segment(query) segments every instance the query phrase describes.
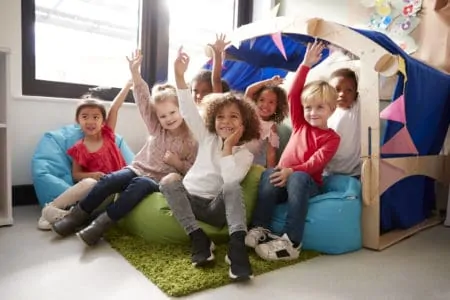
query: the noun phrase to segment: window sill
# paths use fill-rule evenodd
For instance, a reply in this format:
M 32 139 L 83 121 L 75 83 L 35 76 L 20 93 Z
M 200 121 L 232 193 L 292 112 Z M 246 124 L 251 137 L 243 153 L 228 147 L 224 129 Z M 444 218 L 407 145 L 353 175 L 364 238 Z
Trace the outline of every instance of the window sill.
M 65 98 L 49 97 L 35 96 L 22 95 L 18 96 L 14 96 L 13 99 L 17 101 L 33 102 L 48 103 L 73 103 L 75 104 L 80 102 L 80 99 L 72 98 Z M 129 107 L 136 107 L 135 103 L 129 103 L 125 102 L 122 106 Z M 102 102 L 108 107 L 112 102 L 113 101 L 107 101 L 99 100 Z

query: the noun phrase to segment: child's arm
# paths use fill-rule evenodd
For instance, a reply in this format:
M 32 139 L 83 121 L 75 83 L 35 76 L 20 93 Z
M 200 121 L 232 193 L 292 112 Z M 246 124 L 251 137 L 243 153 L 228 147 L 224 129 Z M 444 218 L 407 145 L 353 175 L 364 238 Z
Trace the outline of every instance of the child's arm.
M 212 87 L 213 93 L 223 93 L 221 76 L 222 70 L 222 55 L 226 47 L 231 42 L 225 42 L 226 35 L 220 33 L 220 37 L 216 35 L 216 40 L 214 44 L 210 44 L 208 45 L 213 51 L 212 75 Z
M 319 61 L 321 57 L 321 53 L 324 48 L 323 44 L 316 41 L 312 44 L 308 44 L 304 59 L 302 63 L 299 67 L 296 72 L 295 77 L 288 94 L 288 99 L 290 107 L 290 113 L 293 129 L 297 129 L 306 122 L 304 118 L 304 111 L 303 106 L 301 102 L 301 96 L 305 83 L 308 73 L 311 67 Z
M 132 85 L 132 81 L 128 81 L 126 84 L 115 98 L 112 103 L 108 113 L 106 123 L 112 130 L 114 133 L 116 125 L 118 116 L 118 112 L 120 108 L 124 102 Z
M 139 69 L 142 60 L 142 56 L 139 50 L 137 50 L 133 53 L 131 58 L 127 58 L 132 77 L 133 87 L 133 93 L 135 101 L 140 113 L 143 120 L 146 125 L 148 131 L 151 135 L 158 130 L 160 125 L 158 120 L 153 114 L 152 108 L 152 104 L 150 102 L 150 97 L 151 97 L 149 88 L 146 82 L 142 78 L 140 74 Z
M 277 86 L 283 83 L 283 79 L 279 76 L 277 75 L 269 79 L 263 80 L 252 84 L 247 87 L 245 92 L 245 96 L 249 98 L 253 99 L 255 93 L 263 87 L 269 85 L 273 85 Z
M 337 152 L 340 141 L 340 137 L 336 134 L 335 134 L 305 162 L 298 165 L 292 166 L 293 171 L 301 171 L 309 174 L 313 174 L 323 170 Z
M 185 80 L 184 75 L 187 69 L 189 62 L 189 56 L 183 52 L 181 47 L 178 52 L 178 56 L 174 64 L 175 74 L 175 78 L 177 89 L 178 98 L 179 102 L 180 112 L 186 123 L 197 141 L 201 141 L 208 133 L 203 120 L 196 105 L 191 93 Z
M 276 125 L 274 124 L 270 130 L 271 130 L 268 140 L 266 152 L 266 167 L 269 168 L 273 168 L 277 165 L 277 161 L 276 152 L 279 147 L 279 137 L 278 137 Z
M 74 161 L 72 163 L 72 176 L 74 181 L 77 182 L 83 180 L 81 179 L 89 178 L 93 178 L 97 180 L 98 180 L 105 175 L 104 173 L 100 172 L 83 172 L 82 168 L 79 164 Z

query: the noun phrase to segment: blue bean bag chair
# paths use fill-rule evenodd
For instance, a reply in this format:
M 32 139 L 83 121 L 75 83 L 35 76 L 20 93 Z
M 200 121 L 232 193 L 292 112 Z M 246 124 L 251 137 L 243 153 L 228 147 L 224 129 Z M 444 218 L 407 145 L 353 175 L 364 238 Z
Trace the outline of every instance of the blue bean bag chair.
M 40 205 L 42 206 L 52 201 L 74 184 L 72 177 L 72 158 L 66 154 L 67 150 L 83 137 L 83 133 L 78 125 L 68 125 L 56 130 L 46 132 L 39 142 L 32 158 L 32 177 L 34 186 L 38 199 Z M 133 160 L 134 154 L 130 149 L 122 137 L 116 134 L 116 142 L 125 160 L 129 164 Z
M 334 175 L 324 178 L 324 183 L 321 190 L 321 194 L 310 199 L 308 212 L 303 237 L 303 249 L 308 250 L 313 250 L 328 254 L 341 254 L 358 250 L 362 248 L 361 214 L 362 210 L 361 191 L 361 185 L 360 181 L 352 177 L 343 175 Z M 287 213 L 287 202 L 277 205 L 271 223 L 271 229 L 275 234 L 280 234 L 285 224 Z

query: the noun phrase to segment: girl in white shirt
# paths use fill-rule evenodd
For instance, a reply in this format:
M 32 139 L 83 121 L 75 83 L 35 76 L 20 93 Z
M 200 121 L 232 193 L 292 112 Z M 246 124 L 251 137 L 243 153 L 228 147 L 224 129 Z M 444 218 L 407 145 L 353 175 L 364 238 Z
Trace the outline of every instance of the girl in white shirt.
M 218 93 L 207 95 L 203 100 L 205 111 L 203 120 L 185 81 L 184 76 L 190 58 L 180 50 L 174 65 L 175 69 L 177 89 L 181 114 L 199 144 L 199 148 L 196 160 L 183 179 L 179 174 L 170 174 L 160 181 L 160 190 L 164 195 L 175 217 L 190 237 L 192 245 L 192 252 L 191 261 L 194 266 L 202 266 L 214 260 L 214 244 L 199 226 L 197 219 L 217 227 L 222 227 L 227 223 L 230 236 L 229 248 L 225 259 L 230 264 L 229 277 L 235 280 L 246 280 L 252 277 L 252 272 L 245 243 L 245 238 L 247 229 L 245 207 L 240 184 L 249 171 L 253 161 L 253 154 L 242 144 L 253 139 L 260 139 L 260 123 L 253 103 L 236 94 L 230 93 Z
M 261 138 L 258 140 L 254 140 L 248 143 L 247 147 L 254 155 L 254 164 L 258 164 L 268 168 L 273 168 L 277 165 L 276 152 L 279 147 L 279 138 L 276 125 L 282 122 L 289 113 L 289 109 L 286 92 L 279 85 L 283 83 L 283 79 L 279 76 L 274 76 L 273 78 L 257 82 L 247 87 L 245 95 L 250 98 L 256 103 L 258 115 L 261 119 Z
M 337 108 L 333 114 L 328 120 L 328 127 L 333 129 L 340 135 L 341 139 L 338 150 L 333 158 L 325 169 L 325 175 L 341 174 L 353 176 L 359 179 L 361 171 L 361 157 L 360 108 L 360 100 L 358 99 L 357 84 L 357 78 L 356 74 L 353 70 L 346 68 L 336 70 L 330 75 L 330 84 L 335 87 L 338 93 Z

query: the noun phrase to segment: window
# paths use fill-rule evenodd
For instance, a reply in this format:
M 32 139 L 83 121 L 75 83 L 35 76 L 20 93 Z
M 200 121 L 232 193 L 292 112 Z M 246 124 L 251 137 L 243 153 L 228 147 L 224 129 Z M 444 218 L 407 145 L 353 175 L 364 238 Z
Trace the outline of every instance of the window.
M 205 52 L 206 44 L 215 42 L 215 33 L 225 33 L 230 32 L 234 27 L 235 0 L 195 0 L 191 1 L 181 0 L 167 0 L 170 16 L 169 39 L 169 53 L 168 57 L 169 61 L 168 78 L 169 82 L 173 82 L 174 78 L 172 63 L 176 57 L 178 49 L 182 45 L 184 50 L 190 55 L 190 65 L 186 75 L 187 80 L 193 77 L 201 68 L 206 63 L 207 59 Z M 192 9 L 193 3 L 200 9 Z
M 159 81 L 173 80 L 172 64 L 179 46 L 182 44 L 191 57 L 188 79 L 199 70 L 206 61 L 205 50 L 206 44 L 214 41 L 216 32 L 228 32 L 236 26 L 250 23 L 253 3 L 248 0 L 110 0 L 22 0 L 22 91 L 24 95 L 31 95 L 70 98 L 78 98 L 93 86 L 109 86 L 118 91 L 129 77 L 128 65 L 125 58 L 133 49 L 140 47 L 144 55 L 144 59 L 141 70 L 143 78 L 151 85 Z

